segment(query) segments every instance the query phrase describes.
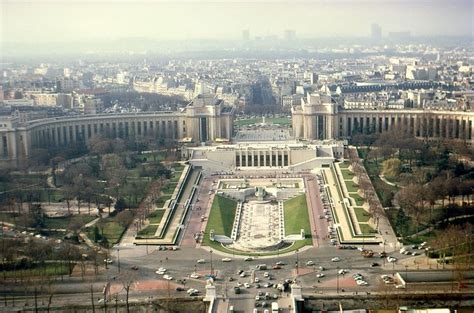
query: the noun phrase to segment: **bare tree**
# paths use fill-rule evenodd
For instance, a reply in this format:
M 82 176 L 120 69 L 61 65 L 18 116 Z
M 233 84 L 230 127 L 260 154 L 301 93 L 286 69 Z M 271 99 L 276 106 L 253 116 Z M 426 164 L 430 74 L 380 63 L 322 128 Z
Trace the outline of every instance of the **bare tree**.
M 126 303 L 127 313 L 131 312 L 130 311 L 129 304 L 129 293 L 132 286 L 135 283 L 136 279 L 136 273 L 128 270 L 124 270 L 120 275 L 120 280 L 126 293 Z

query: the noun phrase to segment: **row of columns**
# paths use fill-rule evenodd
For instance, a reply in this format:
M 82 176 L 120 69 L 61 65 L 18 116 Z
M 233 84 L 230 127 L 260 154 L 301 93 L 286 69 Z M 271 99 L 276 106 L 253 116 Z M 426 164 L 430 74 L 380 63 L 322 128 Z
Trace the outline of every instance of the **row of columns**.
M 144 121 L 132 121 L 98 122 L 79 123 L 77 122 L 56 124 L 56 123 L 33 130 L 33 143 L 35 146 L 56 145 L 61 145 L 77 141 L 81 139 L 87 141 L 94 136 L 100 134 L 109 134 L 114 137 L 127 137 L 135 135 L 143 135 L 153 133 L 156 135 L 175 139 L 180 138 L 180 124 L 178 119 L 172 120 Z M 185 131 L 185 123 L 182 130 Z
M 354 131 L 365 133 L 375 132 L 378 133 L 397 128 L 402 128 L 412 132 L 413 136 L 420 137 L 447 138 L 472 140 L 473 132 L 473 122 L 469 117 L 457 116 L 456 117 L 439 115 L 422 116 L 416 115 L 395 114 L 385 115 L 359 114 L 361 115 L 346 115 L 339 119 L 339 136 L 344 137 L 351 136 Z
M 237 150 L 236 153 L 236 167 L 285 167 L 289 166 L 290 162 L 290 155 L 289 151 L 285 150 Z

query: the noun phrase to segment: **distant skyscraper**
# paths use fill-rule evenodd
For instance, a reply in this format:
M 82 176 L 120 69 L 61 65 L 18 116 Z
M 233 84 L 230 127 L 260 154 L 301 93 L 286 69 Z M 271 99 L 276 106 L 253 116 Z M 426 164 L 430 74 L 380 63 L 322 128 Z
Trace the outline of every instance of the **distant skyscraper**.
M 243 30 L 242 33 L 242 40 L 245 41 L 249 41 L 250 37 L 250 34 L 248 28 L 247 30 Z
M 382 37 L 382 31 L 380 25 L 374 23 L 374 24 L 371 25 L 371 36 L 372 40 L 377 41 L 379 41 Z
M 284 39 L 288 41 L 292 41 L 292 40 L 296 39 L 296 34 L 295 30 L 285 30 L 284 35 Z

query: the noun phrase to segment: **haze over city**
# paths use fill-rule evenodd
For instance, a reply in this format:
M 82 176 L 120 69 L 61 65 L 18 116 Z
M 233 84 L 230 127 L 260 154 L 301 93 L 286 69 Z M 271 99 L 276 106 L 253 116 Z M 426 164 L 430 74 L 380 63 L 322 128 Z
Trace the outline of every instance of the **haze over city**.
M 474 309 L 474 15 L 472 0 L 347 0 L 253 1 L 53 0 L 0 0 L 0 312 L 23 312 L 296 313 L 358 312 L 363 313 L 472 313 Z
M 206 2 L 202 1 L 54 1 L 43 0 L 31 1 L 15 1 L 1 0 L 2 16 L 2 42 L 42 43 L 47 42 L 66 42 L 110 40 L 132 37 L 173 40 L 202 39 L 239 39 L 242 29 L 249 29 L 252 36 L 280 35 L 287 29 L 295 30 L 300 38 L 319 37 L 361 37 L 368 36 L 372 22 L 380 24 L 385 35 L 389 32 L 410 31 L 413 36 L 472 36 L 473 23 L 472 16 L 472 1 L 466 0 L 440 1 L 417 0 L 413 1 L 377 1 L 373 0 L 355 1 L 344 0 L 328 1 L 223 1 Z

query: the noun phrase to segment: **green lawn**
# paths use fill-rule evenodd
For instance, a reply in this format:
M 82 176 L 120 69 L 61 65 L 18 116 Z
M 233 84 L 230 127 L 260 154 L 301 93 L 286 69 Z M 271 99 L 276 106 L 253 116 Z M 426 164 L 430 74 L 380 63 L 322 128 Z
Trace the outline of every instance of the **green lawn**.
M 177 185 L 177 183 L 175 182 L 169 182 L 161 188 L 161 192 L 164 194 L 168 194 L 172 195 Z
M 309 220 L 308 215 L 308 210 L 306 200 L 306 195 L 304 194 L 288 200 L 283 203 L 284 208 L 285 230 L 285 235 L 294 234 L 299 234 L 301 229 L 305 230 L 306 234 L 311 234 L 311 229 Z
M 348 169 L 350 165 L 348 162 L 341 162 L 343 163 L 339 163 L 339 166 L 341 169 L 342 170 Z
M 210 230 L 214 229 L 214 234 L 218 235 L 222 235 L 231 236 L 232 228 L 236 212 L 237 202 L 219 195 L 215 195 L 212 205 L 206 228 L 206 234 L 204 239 L 209 241 L 209 236 Z
M 3 222 L 15 224 L 22 220 L 22 218 L 18 216 L 17 215 L 17 214 L 6 213 L 4 212 L 0 212 L 0 221 Z
M 344 181 L 344 182 L 349 193 L 353 193 L 358 191 L 359 187 L 360 186 L 355 183 L 351 181 Z
M 341 172 L 343 176 L 344 180 L 352 180 L 353 176 L 354 178 L 354 173 L 351 172 L 347 169 L 341 168 Z
M 233 123 L 237 126 L 244 126 L 253 124 L 257 124 L 262 122 L 262 118 L 260 116 L 259 118 L 255 118 L 243 119 L 237 120 Z
M 112 247 L 116 243 L 119 241 L 126 229 L 121 225 L 115 221 L 115 218 L 107 218 L 96 224 L 99 228 L 99 232 L 107 239 L 107 243 L 108 247 Z M 93 240 L 93 228 L 88 228 L 88 235 L 91 240 Z
M 236 202 L 220 196 L 216 195 L 212 207 L 202 244 L 212 247 L 213 249 L 229 253 L 233 253 L 237 255 L 262 256 L 267 255 L 276 255 L 279 253 L 284 253 L 296 250 L 306 245 L 311 245 L 312 243 L 310 228 L 308 217 L 305 194 L 287 201 L 284 205 L 285 213 L 287 208 L 298 211 L 299 215 L 297 216 L 303 216 L 302 223 L 298 223 L 298 218 L 294 219 L 287 217 L 294 226 L 295 232 L 299 234 L 300 229 L 304 227 L 306 234 L 306 239 L 297 241 L 291 246 L 279 251 L 273 251 L 266 253 L 253 253 L 229 249 L 231 248 L 224 247 L 219 243 L 214 241 L 210 241 L 209 236 L 210 230 L 214 228 L 215 234 L 224 234 L 230 237 L 233 221 L 235 216 Z M 232 207 L 234 210 L 223 210 L 222 207 Z M 287 224 L 286 213 L 285 214 L 285 228 Z M 288 207 L 287 203 L 291 203 Z M 292 217 L 296 214 L 292 213 Z
M 129 169 L 127 172 L 127 178 L 139 178 L 140 176 L 141 170 L 138 168 L 132 168 L 134 169 Z
M 67 229 L 71 222 L 71 221 L 75 221 L 78 220 L 82 222 L 80 223 L 86 224 L 90 222 L 96 218 L 95 216 L 77 215 L 76 216 L 63 218 L 45 218 L 45 228 L 54 229 Z
M 377 232 L 375 230 L 370 226 L 367 224 L 359 223 L 360 228 L 363 235 L 370 235 Z
M 157 224 L 151 224 L 146 227 L 138 232 L 137 235 L 141 237 L 154 237 L 158 226 Z
M 358 222 L 368 222 L 371 216 L 366 210 L 361 207 L 354 207 L 354 209 Z
M 278 118 L 266 118 L 265 121 L 268 124 L 286 125 L 290 125 L 293 123 L 292 122 L 291 118 L 285 117 L 282 117 Z M 237 126 L 243 126 L 262 123 L 263 121 L 262 117 L 257 117 L 259 118 L 253 118 L 236 120 L 234 123 Z
M 283 117 L 279 118 L 266 118 L 266 123 L 276 124 L 281 125 L 292 125 L 292 119 L 287 117 Z
M 159 224 L 165 212 L 165 210 L 156 210 L 147 216 L 148 219 L 151 224 Z
M 355 202 L 356 206 L 362 206 L 364 204 L 364 200 L 361 196 L 356 193 L 350 193 L 349 195 Z
M 157 199 L 156 205 L 159 207 L 163 207 L 163 206 L 167 200 L 171 199 L 172 194 L 169 194 L 161 196 Z
M 60 263 L 48 263 L 43 265 L 39 265 L 33 268 L 27 269 L 17 270 L 13 271 L 13 270 L 2 272 L 1 271 L 0 275 L 4 275 L 8 278 L 18 277 L 16 278 L 23 277 L 45 276 L 60 275 L 70 275 L 70 269 L 68 264 Z
M 47 216 L 44 220 L 45 224 L 44 228 L 51 229 L 67 229 L 72 220 L 76 220 L 77 219 L 81 220 L 83 224 L 85 224 L 91 221 L 97 217 L 92 216 L 82 215 L 78 216 L 76 215 L 74 216 L 58 218 L 49 218 Z M 5 222 L 15 224 L 19 226 L 24 226 L 25 218 L 22 216 L 17 216 L 17 214 L 0 212 L 0 220 Z
M 165 158 L 165 152 L 155 152 L 151 153 L 146 153 L 138 155 L 136 156 L 143 162 L 147 162 L 156 161 L 163 161 Z
M 170 182 L 178 182 L 181 176 L 182 172 L 182 171 L 178 172 L 174 172 L 171 177 L 170 180 Z
M 172 168 L 173 168 L 175 172 L 182 172 L 184 170 L 185 166 L 179 163 L 174 163 L 172 164 Z

